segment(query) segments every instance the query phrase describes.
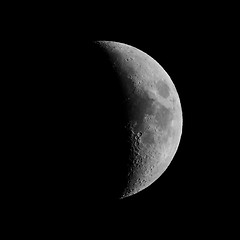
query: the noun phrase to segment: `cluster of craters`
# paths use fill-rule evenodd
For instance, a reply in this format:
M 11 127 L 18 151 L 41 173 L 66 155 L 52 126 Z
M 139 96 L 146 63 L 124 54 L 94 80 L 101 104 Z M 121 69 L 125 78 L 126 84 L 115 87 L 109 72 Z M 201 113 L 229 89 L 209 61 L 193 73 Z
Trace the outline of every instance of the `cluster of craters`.
M 157 85 L 156 91 L 158 95 L 150 94 L 146 91 L 145 91 L 138 95 L 132 96 L 133 100 L 130 108 L 132 112 L 130 124 L 132 145 L 131 158 L 131 164 L 129 174 L 132 176 L 128 179 L 131 179 L 132 189 L 137 189 L 137 184 L 141 188 L 150 184 L 154 174 L 158 174 L 159 172 L 157 168 L 161 168 L 161 164 L 167 158 L 167 151 L 171 148 L 172 133 L 173 131 L 172 126 L 172 122 L 174 118 L 174 108 L 165 104 L 158 99 L 162 98 L 166 99 L 169 95 L 170 88 L 162 82 Z

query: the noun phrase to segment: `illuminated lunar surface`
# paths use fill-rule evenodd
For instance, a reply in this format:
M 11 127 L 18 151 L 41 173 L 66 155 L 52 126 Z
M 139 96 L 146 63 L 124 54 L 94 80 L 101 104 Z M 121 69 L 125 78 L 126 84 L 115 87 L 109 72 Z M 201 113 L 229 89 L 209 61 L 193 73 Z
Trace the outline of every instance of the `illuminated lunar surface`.
M 116 111 L 114 124 L 110 123 L 111 131 L 116 133 L 109 137 L 109 142 L 114 142 L 114 135 L 116 140 L 116 146 L 111 145 L 112 152 L 113 172 L 110 176 L 114 175 L 115 170 L 117 171 L 115 179 L 108 178 L 109 181 L 121 181 L 116 186 L 119 198 L 124 198 L 132 195 L 146 188 L 159 178 L 169 165 L 177 150 L 180 141 L 182 130 L 182 114 L 180 100 L 176 89 L 171 79 L 164 69 L 151 57 L 142 51 L 134 47 L 122 43 L 103 41 L 99 41 L 94 43 L 96 44 L 96 49 L 101 49 L 107 59 L 107 64 L 111 65 L 111 75 L 105 78 L 113 85 L 113 90 L 117 100 L 113 100 L 116 107 L 109 110 L 111 112 Z M 120 130 L 117 130 L 113 125 L 120 126 Z M 99 67 L 102 72 L 106 65 Z M 105 77 L 101 75 L 105 72 L 100 73 L 102 80 Z M 101 57 L 99 57 L 97 61 L 101 61 Z

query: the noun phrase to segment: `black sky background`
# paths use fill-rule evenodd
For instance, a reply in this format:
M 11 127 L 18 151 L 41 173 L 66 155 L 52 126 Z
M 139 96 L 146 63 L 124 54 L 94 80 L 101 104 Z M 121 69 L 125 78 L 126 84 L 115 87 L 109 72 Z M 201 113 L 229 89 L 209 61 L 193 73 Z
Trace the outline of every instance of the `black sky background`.
M 90 41 L 103 40 L 120 42 L 131 45 L 145 52 L 155 59 L 167 72 L 175 85 L 179 95 L 182 107 L 183 121 L 182 135 L 178 149 L 170 165 L 160 178 L 149 187 L 135 195 L 125 199 L 114 201 L 101 196 L 101 189 L 91 189 L 87 191 L 91 195 L 85 195 L 84 191 L 88 186 L 87 182 L 92 180 L 91 169 L 79 170 L 80 178 L 85 179 L 82 183 L 75 182 L 73 187 L 64 190 L 68 195 L 64 194 L 56 197 L 50 188 L 40 190 L 46 194 L 50 193 L 54 200 L 49 200 L 43 197 L 46 208 L 39 206 L 40 211 L 45 211 L 54 217 L 71 216 L 73 220 L 81 216 L 85 219 L 86 225 L 99 222 L 106 217 L 110 221 L 115 218 L 124 219 L 124 215 L 128 217 L 124 221 L 130 224 L 138 218 L 143 222 L 148 221 L 140 216 L 155 216 L 160 219 L 162 215 L 169 222 L 173 221 L 172 216 L 180 222 L 183 215 L 195 219 L 196 216 L 209 216 L 218 214 L 218 200 L 226 198 L 223 190 L 226 186 L 222 178 L 223 172 L 219 170 L 219 165 L 223 165 L 224 154 L 218 141 L 222 141 L 222 134 L 225 130 L 219 120 L 219 102 L 215 100 L 219 95 L 218 91 L 223 87 L 219 85 L 226 76 L 221 71 L 224 67 L 224 62 L 220 59 L 224 56 L 225 34 L 223 23 L 213 19 L 209 21 L 211 13 L 207 19 L 200 14 L 193 18 L 195 12 L 185 19 L 179 18 L 159 20 L 158 15 L 154 21 L 122 21 L 117 25 L 109 24 L 115 20 L 110 17 L 104 22 L 87 18 L 74 22 L 73 18 L 70 24 L 63 20 L 59 21 L 33 23 L 30 27 L 23 29 L 21 24 L 21 29 L 17 35 L 21 52 L 25 51 L 22 45 L 30 46 L 30 61 L 35 58 L 37 48 L 37 54 L 41 53 L 41 57 L 50 63 L 52 78 L 59 79 L 61 74 L 55 74 L 63 65 L 53 64 L 56 58 L 60 63 L 63 58 L 69 65 L 69 69 L 78 69 L 78 76 L 87 81 L 84 77 L 87 71 L 94 71 L 90 66 L 84 69 L 88 62 L 86 45 Z M 81 106 L 85 109 L 84 101 L 91 101 L 91 89 L 84 89 L 80 93 L 84 98 Z M 33 198 L 26 202 L 36 208 L 33 202 L 37 200 Z M 94 143 L 87 149 L 89 153 L 94 152 Z M 37 164 L 30 165 L 26 162 L 26 170 Z M 54 50 L 49 53 L 44 46 Z M 42 196 L 36 201 L 42 203 Z M 89 179 L 85 178 L 88 174 L 89 170 Z M 87 83 L 88 88 L 92 83 Z M 76 168 L 73 172 L 79 172 Z M 59 183 L 55 179 L 53 183 Z M 74 73 L 69 76 L 74 77 Z M 30 174 L 34 175 L 34 170 Z M 68 177 L 72 174 L 68 172 Z

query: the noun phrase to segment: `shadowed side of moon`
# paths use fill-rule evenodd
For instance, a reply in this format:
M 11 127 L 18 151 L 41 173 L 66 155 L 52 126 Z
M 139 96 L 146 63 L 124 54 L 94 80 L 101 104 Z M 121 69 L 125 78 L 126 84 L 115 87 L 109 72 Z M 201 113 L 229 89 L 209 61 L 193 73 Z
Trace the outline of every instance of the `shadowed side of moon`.
M 92 193 L 99 196 L 96 198 L 111 199 L 117 199 L 121 197 L 128 183 L 129 156 L 131 152 L 130 130 L 126 127 L 129 121 L 129 114 L 128 116 L 129 107 L 126 101 L 128 95 L 122 82 L 118 71 L 116 71 L 114 63 L 114 53 L 111 53 L 106 49 L 100 45 L 96 44 L 91 44 L 89 54 L 91 68 L 88 75 L 91 84 L 89 91 L 89 101 L 90 105 L 88 110 L 90 118 L 88 124 L 92 138 L 89 142 L 90 153 L 87 165 L 89 164 L 89 171 L 92 172 L 92 179 L 90 183 L 92 189 Z
M 66 97 L 70 103 L 66 106 L 69 119 L 75 119 L 68 124 L 73 128 L 71 132 L 76 136 L 65 139 L 64 141 L 69 147 L 66 153 L 66 162 L 73 162 L 72 167 L 68 164 L 70 174 L 67 174 L 74 188 L 68 182 L 68 190 L 79 192 L 87 199 L 95 199 L 96 201 L 117 199 L 121 197 L 128 183 L 129 156 L 131 151 L 130 130 L 126 127 L 129 121 L 128 108 L 126 101 L 127 94 L 125 90 L 125 85 L 121 84 L 121 77 L 115 67 L 113 59 L 114 53 L 110 54 L 105 48 L 98 44 L 94 43 L 85 46 L 86 50 L 79 56 L 84 60 L 83 65 L 75 67 L 79 72 L 77 75 L 76 83 L 68 87 L 64 86 L 64 93 L 69 88 L 69 93 Z

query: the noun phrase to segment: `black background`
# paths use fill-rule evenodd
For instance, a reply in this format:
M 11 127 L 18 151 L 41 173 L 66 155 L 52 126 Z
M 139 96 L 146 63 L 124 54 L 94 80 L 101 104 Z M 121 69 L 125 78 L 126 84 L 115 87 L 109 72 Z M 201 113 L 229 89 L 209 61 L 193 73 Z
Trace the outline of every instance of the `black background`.
M 207 195 L 212 191 L 208 178 L 208 165 L 211 140 L 206 132 L 206 125 L 212 124 L 209 114 L 213 114 L 207 99 L 211 94 L 211 89 L 205 81 L 209 66 L 206 54 L 206 48 L 211 47 L 198 35 L 190 34 L 186 35 L 181 31 L 182 38 L 177 39 L 178 33 L 174 33 L 167 38 L 145 39 L 133 39 L 113 37 L 105 37 L 95 40 L 108 40 L 122 42 L 137 47 L 151 56 L 160 63 L 170 76 L 176 86 L 182 106 L 183 118 L 183 125 L 182 136 L 179 148 L 171 164 L 161 177 L 147 189 L 129 198 L 118 201 L 111 198 L 115 188 L 118 165 L 110 161 L 119 161 L 122 156 L 123 149 L 114 147 L 120 142 L 120 131 L 114 127 L 120 125 L 122 120 L 116 112 L 117 86 L 111 84 L 112 75 L 106 73 L 104 60 L 93 54 L 90 41 L 96 39 L 87 39 L 83 42 L 76 39 L 66 38 L 56 33 L 42 36 L 42 38 L 32 42 L 28 45 L 28 53 L 26 61 L 26 67 L 31 69 L 25 83 L 26 99 L 27 105 L 25 109 L 30 118 L 26 123 L 28 130 L 31 123 L 33 125 L 29 132 L 31 149 L 28 153 L 31 157 L 31 161 L 37 157 L 37 163 L 32 163 L 32 168 L 26 167 L 37 182 L 33 181 L 33 188 L 41 188 L 40 194 L 43 202 L 52 207 L 60 205 L 64 202 L 71 203 L 73 208 L 80 200 L 87 204 L 96 204 L 100 210 L 101 206 L 133 204 L 137 206 L 143 204 L 161 204 L 179 209 L 208 201 Z M 39 137 L 35 145 L 36 130 Z M 37 79 L 33 80 L 37 73 Z M 107 151 L 107 156 L 103 153 Z
M 18 192 L 19 205 L 25 204 L 33 215 L 40 214 L 62 219 L 67 216 L 74 220 L 83 215 L 86 223 L 97 222 L 106 217 L 109 220 L 126 216 L 125 221 L 130 223 L 136 221 L 148 221 L 141 216 L 164 217 L 167 222 L 175 221 L 180 222 L 186 215 L 189 219 L 218 213 L 218 199 L 223 197 L 222 190 L 225 186 L 218 166 L 223 163 L 216 137 L 224 130 L 218 120 L 219 108 L 215 100 L 220 80 L 216 75 L 224 65 L 219 59 L 224 54 L 222 48 L 222 32 L 218 30 L 223 26 L 199 19 L 192 22 L 188 19 L 184 21 L 165 21 L 161 27 L 141 24 L 120 24 L 119 27 L 101 24 L 95 21 L 77 25 L 54 23 L 34 23 L 32 27 L 22 28 L 16 35 L 18 42 L 13 41 L 12 50 L 16 56 L 17 76 L 21 75 L 21 81 L 14 82 L 13 87 L 17 97 L 13 104 L 16 108 L 16 119 L 21 119 L 17 124 L 13 120 L 13 125 L 17 132 L 16 142 L 20 142 L 17 154 L 22 156 L 22 161 L 15 163 L 16 173 L 21 168 L 21 181 L 14 183 Z M 95 81 L 103 81 L 98 76 L 98 69 L 93 68 L 88 43 L 93 40 L 106 40 L 126 43 L 142 50 L 158 61 L 170 76 L 176 87 L 181 101 L 183 116 L 183 129 L 179 147 L 169 167 L 156 182 L 146 189 L 126 199 L 116 200 L 110 198 L 107 191 L 102 188 L 101 174 L 103 157 L 96 158 L 99 150 L 105 145 L 106 139 L 101 125 L 107 123 L 100 119 L 115 108 L 112 102 L 103 112 L 99 102 L 93 95 L 101 96 L 101 84 L 98 82 L 96 89 L 90 76 L 94 75 Z M 63 136 L 56 137 L 66 120 L 69 124 L 67 129 L 63 129 L 65 136 L 69 136 L 69 129 L 74 136 L 70 141 L 61 142 Z M 61 113 L 62 106 L 65 106 L 65 114 L 60 122 L 55 121 Z M 48 112 L 52 117 L 50 121 L 44 118 L 43 112 Z M 97 135 L 87 135 L 90 124 L 92 134 L 96 127 Z M 67 163 L 58 159 L 71 158 L 76 160 Z M 88 119 L 89 115 L 93 116 L 92 110 L 96 113 L 96 119 Z M 76 150 L 83 141 L 85 146 Z M 36 132 L 41 136 L 36 142 Z M 111 86 L 106 86 L 111 94 Z M 115 188 L 109 183 L 110 190 Z M 114 178 L 114 171 L 109 175 Z M 223 73 L 220 78 L 226 78 Z M 70 119 L 76 119 L 73 124 Z M 67 148 L 61 148 L 65 143 Z M 42 126 L 39 122 L 46 122 Z M 103 179 L 107 183 L 108 177 Z M 49 156 L 53 159 L 50 163 Z M 68 78 L 68 84 L 64 85 Z M 51 129 L 50 137 L 48 129 Z M 61 107 L 58 111 L 59 102 Z

